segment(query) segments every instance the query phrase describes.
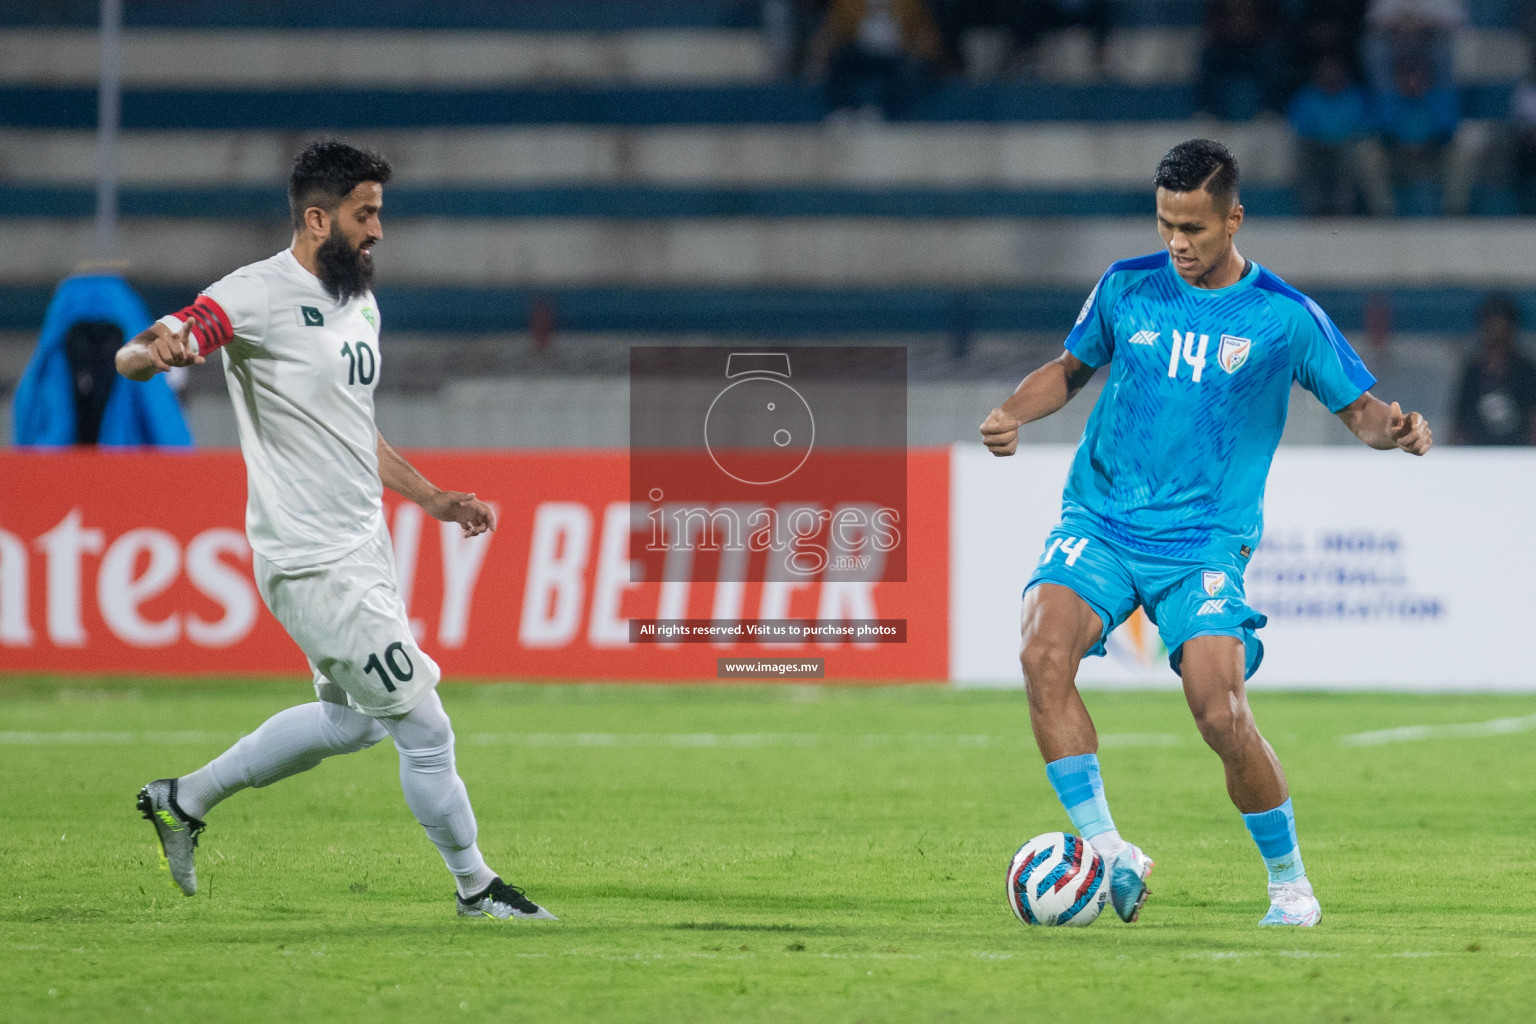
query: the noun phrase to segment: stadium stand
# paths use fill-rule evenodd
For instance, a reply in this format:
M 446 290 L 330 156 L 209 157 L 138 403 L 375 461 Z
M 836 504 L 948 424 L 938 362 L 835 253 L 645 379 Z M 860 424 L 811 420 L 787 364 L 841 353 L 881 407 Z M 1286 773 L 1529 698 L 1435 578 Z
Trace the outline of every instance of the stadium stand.
M 1522 222 L 1489 217 L 1514 211 L 1513 189 L 1494 177 L 1476 184 L 1468 220 L 1307 220 L 1296 217 L 1294 137 L 1279 116 L 1224 124 L 1194 115 L 1203 5 L 1199 0 L 1127 0 L 1116 5 L 1104 80 L 1090 80 L 1086 30 L 1053 35 L 1032 78 L 998 81 L 976 74 L 943 83 L 902 122 L 829 124 L 814 85 L 777 76 L 760 28 L 763 5 L 745 0 L 338 2 L 328 4 L 146 1 L 126 5 L 120 250 L 153 309 L 179 308 L 203 282 L 282 246 L 286 163 L 304 140 L 330 132 L 382 149 L 396 164 L 378 262 L 392 364 L 379 419 L 420 443 L 569 444 L 556 407 L 567 401 L 613 415 L 584 440 L 623 442 L 623 373 L 627 345 L 840 340 L 909 345 L 913 377 L 911 441 L 968 440 L 998 391 L 1051 351 L 1105 264 L 1154 247 L 1147 180 L 1170 145 L 1199 133 L 1226 139 L 1245 166 L 1246 250 L 1316 297 L 1361 345 L 1375 370 L 1433 417 L 1441 410 L 1484 291 L 1498 286 L 1536 310 L 1536 255 Z M 0 11 L 0 393 L 11 390 L 53 285 L 90 251 L 96 168 L 94 2 L 17 0 Z M 1473 132 L 1492 140 L 1528 60 L 1512 2 L 1478 0 L 1457 45 L 1457 87 Z M 194 431 L 202 443 L 229 443 L 233 434 L 216 374 L 196 374 L 186 398 Z M 1289 440 L 1334 441 L 1343 428 L 1300 403 Z M 1040 439 L 1070 440 L 1089 406 L 1081 400 Z

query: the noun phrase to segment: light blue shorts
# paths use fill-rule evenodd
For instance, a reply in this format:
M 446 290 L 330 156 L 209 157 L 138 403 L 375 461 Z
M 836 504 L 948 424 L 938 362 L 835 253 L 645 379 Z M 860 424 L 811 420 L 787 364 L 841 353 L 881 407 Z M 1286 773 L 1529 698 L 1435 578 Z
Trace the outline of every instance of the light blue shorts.
M 1087 655 L 1105 655 L 1105 638 L 1141 605 L 1158 629 L 1174 672 L 1179 674 L 1184 642 L 1194 637 L 1209 635 L 1235 636 L 1244 642 L 1246 654 L 1245 679 L 1253 675 L 1263 659 L 1263 646 L 1254 632 L 1268 621 L 1246 603 L 1243 580 L 1246 561 L 1236 550 L 1225 556 L 1208 553 L 1203 558 L 1173 557 L 1144 553 L 1106 538 L 1090 524 L 1076 518 L 1058 525 L 1047 538 L 1044 552 L 1024 591 L 1047 582 L 1070 588 L 1097 612 L 1104 626 L 1098 642 Z

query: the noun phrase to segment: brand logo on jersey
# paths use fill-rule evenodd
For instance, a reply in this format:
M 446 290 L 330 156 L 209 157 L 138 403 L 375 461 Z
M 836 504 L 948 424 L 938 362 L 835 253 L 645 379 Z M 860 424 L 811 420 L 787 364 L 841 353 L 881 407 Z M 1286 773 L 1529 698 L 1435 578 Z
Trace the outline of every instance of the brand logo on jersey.
M 1096 284 L 1085 301 L 1075 321 L 1075 325 L 1081 325 L 1087 318 L 1091 310 L 1097 294 L 1097 286 Z
M 361 315 L 377 333 L 378 327 L 375 311 L 370 307 L 362 307 Z
M 1220 340 L 1218 351 L 1218 361 L 1223 370 L 1229 374 L 1233 373 L 1247 362 L 1253 346 L 1251 340 L 1224 334 Z
M 304 326 L 324 326 L 324 319 L 323 315 L 319 309 L 311 306 L 300 306 L 299 311 L 301 315 L 301 324 Z
M 1200 615 L 1207 615 L 1218 614 L 1224 610 L 1225 603 L 1225 599 L 1214 599 L 1206 601 L 1202 604 L 1197 614 Z
M 1129 339 L 1128 343 L 1134 345 L 1155 346 L 1159 344 L 1160 340 L 1160 332 L 1145 329 L 1138 332 Z
M 1226 579 L 1224 573 L 1217 571 L 1202 571 L 1202 582 L 1205 592 L 1213 597 L 1222 590 Z

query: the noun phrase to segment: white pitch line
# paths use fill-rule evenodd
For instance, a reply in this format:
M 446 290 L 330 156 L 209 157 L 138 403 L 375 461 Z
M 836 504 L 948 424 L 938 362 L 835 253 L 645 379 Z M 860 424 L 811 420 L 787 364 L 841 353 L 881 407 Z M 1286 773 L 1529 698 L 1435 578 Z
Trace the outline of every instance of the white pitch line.
M 780 747 L 917 746 L 970 749 L 1004 749 L 1034 746 L 1033 738 L 1027 733 L 1005 736 L 934 734 L 869 734 L 853 736 L 795 733 L 586 733 L 476 733 L 466 737 L 473 744 L 539 747 L 745 748 Z M 1132 733 L 1128 734 L 1106 734 L 1100 737 L 1101 746 L 1121 748 L 1132 747 L 1166 747 L 1181 744 L 1182 738 L 1175 734 Z
M 1028 732 L 1006 735 L 966 734 L 869 734 L 849 736 L 812 733 L 635 733 L 593 732 L 565 733 L 540 732 L 518 733 L 472 733 L 464 738 L 474 745 L 555 748 L 642 748 L 707 749 L 792 748 L 826 747 L 830 749 L 901 747 L 924 747 L 938 749 L 1034 749 L 1034 741 Z M 0 746 L 107 746 L 136 745 L 167 746 L 233 742 L 239 734 L 207 731 L 0 731 Z M 1184 742 L 1177 734 L 1147 733 L 1101 734 L 1100 745 L 1107 748 L 1170 747 Z
M 630 747 L 715 748 L 722 747 L 741 748 L 779 746 L 805 747 L 818 745 L 822 739 L 818 734 L 730 733 L 688 733 L 680 734 L 583 732 L 579 733 L 476 733 L 469 736 L 470 742 L 480 745 L 500 745 L 542 747 Z
M 131 732 L 88 732 L 82 731 L 48 732 L 10 731 L 0 733 L 0 745 L 99 745 L 132 744 L 138 742 L 137 735 Z
M 67 731 L 51 732 L 29 731 L 0 731 L 0 746 L 85 746 L 145 744 L 152 745 L 179 745 L 212 742 L 227 742 L 237 738 L 236 734 L 201 731 L 154 731 L 140 732 L 118 731 Z
M 1262 958 L 1277 957 L 1299 959 L 1321 958 L 1326 959 L 1343 958 L 1346 954 L 1335 952 L 1321 952 L 1305 950 L 1255 950 L 1253 951 L 1219 951 L 1191 952 L 1183 954 L 1184 959 L 1209 959 L 1217 961 L 1239 960 L 1251 958 Z
M 1408 726 L 1390 729 L 1341 735 L 1338 740 L 1343 746 L 1368 746 L 1446 738 L 1482 737 L 1515 734 L 1536 730 L 1536 714 L 1520 717 L 1506 717 L 1483 722 Z

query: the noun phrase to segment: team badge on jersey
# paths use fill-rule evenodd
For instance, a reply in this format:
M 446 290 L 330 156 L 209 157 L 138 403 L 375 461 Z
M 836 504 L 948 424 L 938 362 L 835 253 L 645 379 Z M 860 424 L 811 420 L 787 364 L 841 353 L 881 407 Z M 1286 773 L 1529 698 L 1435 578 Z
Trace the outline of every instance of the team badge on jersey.
M 376 315 L 372 307 L 365 306 L 360 311 L 362 316 L 377 334 L 378 328 Z
M 1226 581 L 1225 574 L 1219 571 L 1202 571 L 1202 580 L 1203 588 L 1207 594 L 1213 597 L 1223 589 Z
M 1223 370 L 1229 374 L 1233 373 L 1247 362 L 1253 346 L 1251 340 L 1229 335 L 1222 335 L 1218 351 L 1218 361 Z
M 1097 294 L 1098 285 L 1096 284 L 1085 301 L 1076 319 L 1075 324 L 1080 325 L 1086 320 L 1091 310 Z
M 324 325 L 324 317 L 321 311 L 316 307 L 300 305 L 297 310 L 300 315 L 299 322 L 301 326 L 319 327 Z

